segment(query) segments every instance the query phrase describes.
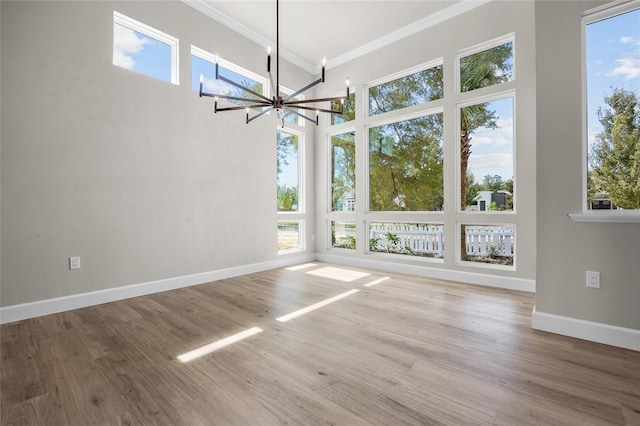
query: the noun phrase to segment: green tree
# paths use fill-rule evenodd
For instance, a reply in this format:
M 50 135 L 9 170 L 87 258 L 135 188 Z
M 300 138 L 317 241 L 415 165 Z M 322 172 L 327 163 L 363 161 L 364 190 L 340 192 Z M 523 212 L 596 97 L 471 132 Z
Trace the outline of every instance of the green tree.
M 332 150 L 331 154 L 332 176 L 332 211 L 338 210 L 338 203 L 345 193 L 351 192 L 355 197 L 355 133 L 351 132 L 343 134 L 332 136 Z
M 467 172 L 466 179 L 466 206 L 471 205 L 475 203 L 479 192 L 482 188 L 480 184 L 475 183 L 475 178 L 472 172 Z
M 370 162 L 370 210 L 375 211 L 442 211 L 443 201 L 443 181 L 442 114 L 431 115 L 372 128 L 369 134 L 370 150 L 369 154 Z
M 600 107 L 597 112 L 598 118 L 603 127 L 602 131 L 596 135 L 595 142 L 591 147 L 589 155 L 590 171 L 588 175 L 590 200 L 594 195 L 606 196 L 617 206 L 627 209 L 640 209 L 640 98 L 637 92 L 621 88 L 614 88 L 610 96 L 605 97 L 606 108 Z
M 511 78 L 513 51 L 512 43 L 508 43 L 462 58 L 460 62 L 460 81 L 461 91 L 465 92 L 501 83 L 507 81 Z M 469 158 L 471 154 L 471 134 L 480 127 L 493 128 L 497 127 L 495 111 L 490 110 L 487 103 L 482 103 L 461 108 L 460 137 L 460 176 L 467 176 Z M 467 179 L 461 179 L 461 207 L 462 211 L 466 210 L 467 202 Z M 465 226 L 462 224 L 461 235 L 461 260 L 467 260 Z
M 296 187 L 290 187 L 278 185 L 277 191 L 278 193 L 278 211 L 294 211 L 297 209 L 298 201 L 298 192 Z

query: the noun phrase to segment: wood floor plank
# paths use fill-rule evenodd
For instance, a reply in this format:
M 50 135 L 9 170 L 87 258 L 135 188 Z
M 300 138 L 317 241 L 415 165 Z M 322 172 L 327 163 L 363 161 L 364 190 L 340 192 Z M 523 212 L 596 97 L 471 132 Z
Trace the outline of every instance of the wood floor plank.
M 0 326 L 0 425 L 23 425 L 379 425 L 640 425 L 640 353 L 533 330 L 529 324 L 535 300 L 533 294 L 316 262 L 298 270 L 283 268 Z M 183 364 L 177 356 L 257 326 L 262 332 Z M 283 323 L 277 319 L 282 316 L 354 289 L 358 292 Z

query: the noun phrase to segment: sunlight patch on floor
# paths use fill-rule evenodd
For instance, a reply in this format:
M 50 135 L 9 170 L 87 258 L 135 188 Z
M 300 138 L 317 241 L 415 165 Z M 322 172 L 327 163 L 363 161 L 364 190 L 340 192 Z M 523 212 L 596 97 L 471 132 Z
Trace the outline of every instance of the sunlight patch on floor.
M 286 315 L 276 318 L 277 321 L 282 322 L 286 322 L 297 317 L 313 311 L 336 301 L 342 299 L 358 292 L 358 289 L 353 289 L 333 297 L 314 304 L 298 310 Z
M 296 271 L 300 270 L 305 269 L 316 266 L 316 264 L 312 263 L 304 263 L 306 264 L 295 265 L 290 267 L 284 268 L 291 271 Z
M 344 282 L 350 282 L 371 275 L 368 273 L 362 272 L 339 268 L 333 267 L 324 267 L 316 270 L 305 272 L 308 274 L 321 277 L 328 278 Z
M 362 286 L 367 287 L 371 287 L 381 283 L 390 279 L 390 277 L 386 276 L 381 278 L 365 284 Z
M 208 354 L 249 337 L 264 331 L 258 327 L 253 327 L 244 331 L 222 339 L 206 345 L 181 355 L 177 357 L 181 362 L 185 363 Z

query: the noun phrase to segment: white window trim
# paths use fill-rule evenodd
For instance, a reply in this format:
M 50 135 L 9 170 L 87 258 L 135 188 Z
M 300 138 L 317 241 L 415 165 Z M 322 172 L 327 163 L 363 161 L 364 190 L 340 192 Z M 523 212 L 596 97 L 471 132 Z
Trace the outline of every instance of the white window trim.
M 454 84 L 455 88 L 455 93 L 459 95 L 465 95 L 469 93 L 474 93 L 478 90 L 486 89 L 489 87 L 493 87 L 502 86 L 503 84 L 512 83 L 516 80 L 516 46 L 515 33 L 510 33 L 479 44 L 470 47 L 459 51 L 456 55 L 455 65 L 455 80 Z M 510 42 L 512 43 L 512 55 L 513 59 L 512 76 L 513 77 L 510 81 L 495 85 L 489 86 L 474 90 L 463 92 L 461 91 L 460 78 L 460 62 L 462 58 L 487 50 L 500 46 Z
M 481 212 L 475 211 L 463 211 L 458 201 L 456 204 L 456 212 L 465 215 L 479 215 L 483 216 L 502 215 L 515 215 L 517 212 L 517 193 L 517 151 L 517 140 L 516 99 L 516 91 L 513 89 L 489 95 L 474 98 L 457 104 L 456 115 L 456 123 L 460 123 L 461 117 L 460 111 L 462 107 L 488 102 L 503 100 L 509 98 L 513 98 L 513 109 L 512 113 L 513 127 L 513 189 L 514 187 L 513 202 L 514 208 L 510 211 L 485 211 Z M 461 200 L 461 190 L 460 161 L 460 125 L 456 125 L 456 200 Z
M 417 105 L 401 108 L 384 113 L 371 115 L 369 109 L 369 94 L 370 88 L 389 82 L 438 66 L 444 66 L 444 61 L 443 57 L 435 59 L 395 73 L 387 75 L 381 78 L 369 82 L 365 84 L 364 89 L 365 96 L 362 96 L 364 117 L 372 119 L 390 114 L 410 108 L 418 107 L 430 104 L 433 102 L 442 101 L 443 98 Z
M 331 162 L 332 154 L 332 137 L 339 135 L 350 133 L 354 133 L 354 149 L 357 149 L 355 138 L 356 132 L 356 126 L 352 126 L 353 122 L 348 122 L 352 125 L 348 127 L 345 127 L 339 130 L 331 127 L 332 132 L 327 134 L 327 150 L 326 148 L 327 156 L 327 175 L 329 179 L 327 189 L 327 214 L 341 214 L 354 215 L 358 209 L 356 202 L 356 210 L 352 211 L 333 211 L 332 208 L 332 161 Z M 357 166 L 357 155 L 356 157 L 356 168 Z
M 178 65 L 179 51 L 179 39 L 156 29 L 148 25 L 133 19 L 114 10 L 113 15 L 113 23 L 120 25 L 154 39 L 170 46 L 171 52 L 171 83 L 175 85 L 179 85 L 179 69 Z
M 586 27 L 590 24 L 638 9 L 640 6 L 640 0 L 622 0 L 597 7 L 586 11 L 582 18 L 581 26 L 582 48 L 581 64 L 582 68 L 582 177 L 582 213 L 569 213 L 568 215 L 572 220 L 577 222 L 608 223 L 640 223 L 640 210 L 630 210 L 596 211 L 588 209 L 587 184 L 588 158 L 588 127 L 587 94 L 586 39 Z
M 269 80 L 262 76 L 239 66 L 218 56 L 198 47 L 191 45 L 191 55 L 195 56 L 213 64 L 218 62 L 220 66 L 228 70 L 262 84 L 262 94 L 267 97 L 271 97 L 270 90 L 270 85 Z
M 306 213 L 306 190 L 305 167 L 304 168 L 305 160 L 305 135 L 302 131 L 286 127 L 282 128 L 279 124 L 276 131 L 294 135 L 298 137 L 298 210 L 290 212 L 288 211 L 277 211 L 278 219 L 282 221 L 284 216 L 291 216 L 302 215 Z
M 369 155 L 370 149 L 369 132 L 371 128 L 378 127 L 402 121 L 404 121 L 436 114 L 443 114 L 444 120 L 444 107 L 439 106 L 426 109 L 422 109 L 408 114 L 389 116 L 386 114 L 382 114 L 375 116 L 382 118 L 371 123 L 365 125 L 363 129 L 364 133 L 363 137 L 364 141 L 364 172 L 365 195 L 364 206 L 359 209 L 366 213 L 379 214 L 389 213 L 401 215 L 429 214 L 438 215 L 444 215 L 444 208 L 440 211 L 370 211 L 370 168 Z M 443 139 L 443 150 L 447 141 Z M 443 152 L 443 164 L 446 160 Z M 404 108 L 400 110 L 406 113 Z M 448 202 L 445 198 L 444 203 Z M 396 112 L 398 110 L 389 112 Z

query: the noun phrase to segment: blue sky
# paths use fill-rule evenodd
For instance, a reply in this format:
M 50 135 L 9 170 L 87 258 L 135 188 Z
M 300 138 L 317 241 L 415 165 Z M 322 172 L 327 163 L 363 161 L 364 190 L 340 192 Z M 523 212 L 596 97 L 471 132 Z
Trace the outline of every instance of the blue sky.
M 128 69 L 166 81 L 171 83 L 171 47 L 166 44 L 118 24 L 114 24 L 114 40 L 113 63 L 124 68 Z
M 636 10 L 611 18 L 587 25 L 587 73 L 588 97 L 587 101 L 588 115 L 588 135 L 590 143 L 594 141 L 595 134 L 602 130 L 596 114 L 599 106 L 605 106 L 604 97 L 610 95 L 612 87 L 623 88 L 640 92 L 640 10 Z
M 481 183 L 485 175 L 500 175 L 504 181 L 514 178 L 513 160 L 514 156 L 513 97 L 509 97 L 489 102 L 487 108 L 496 112 L 497 118 L 496 122 L 498 127 L 496 129 L 482 128 L 477 129 L 471 134 L 472 153 L 469 159 L 468 171 L 474 174 L 475 183 Z

